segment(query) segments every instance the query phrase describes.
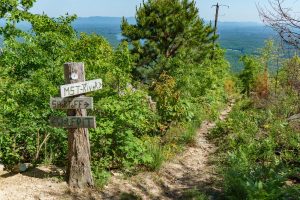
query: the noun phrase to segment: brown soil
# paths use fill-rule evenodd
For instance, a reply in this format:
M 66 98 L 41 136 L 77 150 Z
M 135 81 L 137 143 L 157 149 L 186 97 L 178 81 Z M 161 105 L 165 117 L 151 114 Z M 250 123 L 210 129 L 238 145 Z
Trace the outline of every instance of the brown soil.
M 95 191 L 84 192 L 75 194 L 70 192 L 62 177 L 63 171 L 55 167 L 40 167 L 33 169 L 27 171 L 29 172 L 15 174 L 6 172 L 0 165 L 0 200 L 50 200 L 89 199 L 152 199 L 158 199 L 162 200 L 175 199 L 194 199 L 189 195 L 199 192 L 207 194 L 212 199 L 220 198 L 221 191 L 217 184 L 219 179 L 212 161 L 212 156 L 217 149 L 212 143 L 208 141 L 207 136 L 211 128 L 215 126 L 215 122 L 209 122 L 205 121 L 197 133 L 196 141 L 194 145 L 186 148 L 186 150 L 171 161 L 164 164 L 162 168 L 157 172 L 148 172 L 139 174 L 129 178 L 124 177 L 122 174 L 114 173 L 109 183 L 100 193 Z M 226 110 L 221 113 L 220 120 L 224 120 L 231 110 L 233 103 L 231 103 Z

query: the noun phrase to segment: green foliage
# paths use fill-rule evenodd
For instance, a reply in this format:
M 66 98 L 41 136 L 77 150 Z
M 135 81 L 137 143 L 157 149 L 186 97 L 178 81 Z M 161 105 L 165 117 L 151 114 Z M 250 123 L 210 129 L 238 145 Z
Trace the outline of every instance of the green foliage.
M 7 141 L 11 141 L 12 145 L 8 146 L 1 145 L 3 155 L 2 159 L 9 169 L 14 163 L 31 161 L 36 162 L 42 158 L 45 159 L 53 158 L 52 162 L 63 164 L 64 160 L 63 156 L 66 152 L 66 136 L 65 131 L 48 127 L 48 119 L 52 114 L 61 115 L 62 113 L 56 111 L 52 111 L 49 107 L 48 101 L 50 96 L 57 95 L 57 86 L 63 82 L 61 68 L 56 67 L 62 65 L 63 60 L 67 59 L 68 51 L 69 46 L 76 37 L 65 36 L 61 36 L 61 32 L 51 31 L 45 31 L 35 35 L 27 35 L 20 41 L 12 37 L 6 39 L 4 51 L 0 59 L 1 73 L 0 71 L 1 89 L 2 114 L 3 126 L 1 137 Z M 14 155 L 14 160 L 9 158 L 10 153 Z M 41 150 L 46 148 L 46 152 Z M 3 102 L 10 102 L 8 104 Z
M 153 89 L 152 94 L 155 101 L 157 101 L 157 106 L 158 112 L 161 117 L 161 124 L 168 128 L 171 123 L 176 124 L 176 122 L 183 122 L 194 123 L 191 121 L 199 121 L 202 113 L 206 112 L 207 116 L 218 115 L 218 106 L 227 100 L 228 96 L 225 91 L 225 82 L 230 77 L 228 73 L 229 69 L 229 64 L 224 58 L 224 53 L 220 50 L 216 50 L 215 53 L 216 60 L 212 60 L 208 58 L 205 59 L 200 62 L 194 61 L 194 62 L 189 59 L 192 54 L 187 54 L 186 51 L 183 51 L 175 57 L 163 62 L 163 65 L 170 66 L 174 69 L 170 74 L 162 73 L 158 79 L 154 82 L 152 87 Z M 203 108 L 205 111 L 202 112 Z
M 299 174 L 300 170 L 299 159 L 299 152 L 300 136 L 299 131 L 295 130 L 276 109 L 279 105 L 283 109 L 283 102 L 275 105 L 269 104 L 265 111 L 255 108 L 253 102 L 248 100 L 243 100 L 236 105 L 229 117 L 225 122 L 219 123 L 217 128 L 212 133 L 211 138 L 219 138 L 219 143 L 221 146 L 221 152 L 228 152 L 221 155 L 221 162 L 222 173 L 224 177 L 224 187 L 225 193 L 228 199 L 297 199 L 299 195 L 299 184 L 287 184 L 294 181 Z
M 199 18 L 197 9 L 194 1 L 184 0 L 150 0 L 144 3 L 137 9 L 136 18 L 136 25 L 130 25 L 124 18 L 122 24 L 122 33 L 126 38 L 126 40 L 132 44 L 132 52 L 135 58 L 136 63 L 136 67 L 134 72 L 136 77 L 148 81 L 148 79 L 154 79 L 164 71 L 168 73 L 173 69 L 163 65 L 157 65 L 160 61 L 166 58 L 174 58 L 181 50 L 186 48 L 197 53 L 197 57 L 191 57 L 191 59 L 202 59 L 210 54 L 212 47 L 212 42 L 215 38 L 211 36 L 213 29 L 209 26 L 204 25 L 204 22 Z
M 267 66 L 271 65 L 270 63 L 277 60 L 279 64 L 283 64 L 274 78 L 270 77 L 268 82 L 270 94 L 267 99 L 261 99 L 251 95 L 251 98 L 242 99 L 234 108 L 229 117 L 225 122 L 219 122 L 210 135 L 220 146 L 219 157 L 220 159 L 219 166 L 224 179 L 224 189 L 227 199 L 298 199 L 300 189 L 299 185 L 300 163 L 299 143 L 300 144 L 299 120 L 288 120 L 289 116 L 299 113 L 299 90 L 298 86 L 299 79 L 298 72 L 299 60 L 297 56 L 287 60 L 281 60 L 277 57 L 273 57 L 272 43 L 267 43 L 267 46 L 263 49 L 260 57 L 244 57 L 246 65 L 241 77 L 247 87 L 251 91 L 255 91 L 254 87 L 257 87 L 257 73 Z
M 185 191 L 182 197 L 182 199 L 191 200 L 208 200 L 209 198 L 209 197 L 196 189 L 191 189 L 186 191 Z
M 108 97 L 100 100 L 110 109 L 109 105 L 125 101 L 129 104 L 134 99 L 142 100 L 142 94 L 126 95 L 118 101 L 115 90 L 125 90 L 127 82 L 130 82 L 131 59 L 126 43 L 122 44 L 116 51 L 100 36 L 82 34 L 78 37 L 70 25 L 73 18 L 68 16 L 53 20 L 45 15 L 37 15 L 30 19 L 33 25 L 32 34 L 25 34 L 21 41 L 13 37 L 6 38 L 3 54 L 0 58 L 1 71 L 0 76 L 1 83 L 0 88 L 2 106 L 0 144 L 1 152 L 0 159 L 9 168 L 19 162 L 34 162 L 49 161 L 53 163 L 64 165 L 66 152 L 67 135 L 64 130 L 52 128 L 48 124 L 49 116 L 63 116 L 64 112 L 50 110 L 48 102 L 50 96 L 58 96 L 58 86 L 63 83 L 63 64 L 67 61 L 84 61 L 86 66 L 87 79 L 103 77 L 105 84 L 105 89 L 95 94 L 95 103 L 102 97 Z M 141 102 L 135 101 L 137 110 L 115 124 L 122 123 L 131 117 L 140 121 L 136 125 L 132 119 L 129 123 L 133 128 L 124 131 L 118 138 L 120 145 L 120 152 L 128 146 L 127 152 L 132 149 L 133 153 L 125 156 L 122 163 L 129 160 L 136 164 L 136 152 L 141 152 L 143 149 L 139 143 L 135 144 L 138 139 L 133 135 L 133 131 L 145 132 L 150 132 L 151 127 L 156 125 L 148 122 L 143 115 L 152 116 L 145 106 L 139 110 L 139 106 Z M 110 121 L 115 117 L 112 113 L 107 120 Z M 130 107 L 124 103 L 123 107 Z M 99 153 L 96 148 L 95 154 Z
M 0 57 L 0 102 L 1 106 L 0 121 L 0 160 L 8 169 L 20 162 L 59 164 L 65 167 L 65 157 L 67 153 L 67 134 L 65 130 L 49 127 L 48 120 L 50 116 L 66 116 L 65 111 L 51 110 L 49 106 L 49 97 L 58 96 L 58 86 L 63 84 L 63 63 L 68 62 L 84 62 L 87 80 L 103 78 L 103 89 L 86 95 L 94 97 L 95 109 L 88 115 L 95 115 L 97 120 L 97 129 L 90 129 L 91 159 L 96 183 L 101 186 L 105 184 L 109 176 L 109 170 L 114 169 L 133 170 L 140 166 L 152 170 L 157 170 L 165 160 L 169 158 L 185 144 L 193 141 L 196 128 L 206 116 L 215 118 L 227 97 L 224 88 L 224 83 L 228 78 L 228 63 L 224 58 L 224 52 L 216 47 L 214 52 L 215 60 L 210 59 L 212 42 L 215 38 L 211 37 L 212 27 L 204 25 L 198 14 L 194 1 L 182 0 L 151 0 L 141 6 L 137 12 L 137 25 L 129 25 L 125 20 L 122 26 L 123 32 L 130 44 L 124 42 L 115 49 L 103 38 L 95 34 L 77 34 L 71 26 L 75 16 L 66 16 L 52 19 L 46 15 L 37 15 L 27 12 L 34 1 L 12 1 L 4 1 L 0 9 L 2 18 L 7 19 L 7 25 L 0 30 L 5 39 L 3 53 Z M 139 67 L 149 69 L 154 82 L 148 87 L 132 80 Z M 29 22 L 32 27 L 30 31 L 25 32 L 14 27 L 19 20 Z M 149 81 L 147 73 L 140 71 Z
M 178 80 L 177 86 L 181 93 L 181 99 L 190 103 L 189 116 L 193 116 L 192 119 L 193 121 L 197 121 L 201 123 L 199 119 L 203 120 L 203 113 L 205 113 L 205 116 L 214 119 L 218 116 L 219 112 L 218 112 L 225 102 L 230 98 L 229 94 L 225 91 L 225 82 L 231 79 L 229 72 L 229 63 L 224 58 L 224 53 L 222 50 L 216 49 L 214 55 L 215 59 L 213 60 L 207 58 L 200 62 L 189 62 L 189 58 L 187 54 L 183 53 L 180 57 L 176 58 L 174 64 L 178 64 L 180 66 L 173 73 L 175 78 Z M 185 69 L 188 68 L 188 71 Z
M 287 88 L 290 90 L 294 90 L 294 91 L 299 93 L 300 91 L 299 85 L 300 81 L 300 57 L 296 55 L 295 56 L 288 60 L 284 63 L 282 68 L 279 71 L 277 78 L 278 79 L 276 84 L 278 85 L 278 83 L 279 83 L 281 87 Z
M 242 92 L 246 93 L 248 97 L 250 94 L 250 93 L 254 86 L 255 82 L 257 79 L 258 73 L 262 72 L 261 71 L 260 62 L 253 57 L 249 56 L 243 56 L 241 59 L 242 63 L 243 61 L 244 68 L 239 76 L 240 79 L 242 83 L 243 88 Z
M 145 147 L 140 138 L 144 135 L 153 134 L 156 129 L 156 125 L 157 117 L 155 113 L 149 109 L 149 108 L 145 94 L 139 91 L 134 92 L 129 91 L 123 96 L 112 96 L 99 99 L 96 105 L 96 109 L 95 113 L 98 117 L 97 124 L 98 128 L 94 130 L 91 130 L 92 160 L 96 162 L 102 161 L 103 167 L 107 168 L 130 167 L 134 165 L 148 162 L 150 158 L 145 152 Z
M 124 192 L 126 193 L 121 193 L 120 196 L 120 200 L 140 200 L 143 199 L 139 196 L 133 193 L 128 193 Z
M 93 175 L 95 182 L 96 187 L 101 188 L 102 188 L 106 185 L 108 181 L 111 176 L 111 175 L 108 171 L 104 170 L 100 167 L 98 167 L 102 165 L 101 164 L 95 163 L 93 163 L 93 167 L 92 172 L 93 170 Z
M 144 137 L 143 139 L 146 147 L 147 152 L 149 155 L 151 159 L 146 163 L 145 164 L 146 167 L 152 171 L 159 170 L 161 166 L 166 159 L 166 152 L 165 148 L 162 144 L 161 139 L 160 137 Z
M 168 75 L 164 73 L 159 77 L 159 82 L 155 83 L 154 84 L 154 93 L 156 97 L 157 103 L 158 114 L 161 116 L 162 121 L 167 123 L 168 124 L 175 121 L 182 121 L 190 119 L 193 117 L 191 113 L 189 113 L 188 106 L 189 108 L 189 104 L 184 102 L 180 99 L 180 95 L 179 91 L 176 91 L 176 83 L 175 79 Z M 186 116 L 183 115 L 188 115 Z
M 260 90 L 267 90 L 266 93 L 269 90 L 268 85 L 269 84 L 268 75 L 275 72 L 277 70 L 279 64 L 279 59 L 281 58 L 282 54 L 279 49 L 272 40 L 267 40 L 263 48 L 259 49 L 259 55 L 253 56 L 246 55 L 241 57 L 240 60 L 243 64 L 244 68 L 239 75 L 239 78 L 242 84 L 242 92 L 246 94 L 249 98 L 251 92 L 255 92 L 258 93 L 263 91 Z M 275 63 L 276 63 L 277 61 L 277 67 Z

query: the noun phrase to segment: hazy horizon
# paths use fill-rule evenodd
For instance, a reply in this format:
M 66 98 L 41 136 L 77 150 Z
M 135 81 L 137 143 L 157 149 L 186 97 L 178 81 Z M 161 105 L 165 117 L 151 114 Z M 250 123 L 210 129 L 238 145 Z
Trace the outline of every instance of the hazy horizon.
M 136 8 L 143 0 L 113 0 L 109 1 L 101 0 L 88 0 L 76 2 L 72 0 L 66 0 L 62 1 L 56 0 L 41 0 L 36 2 L 30 12 L 37 13 L 43 13 L 43 12 L 52 17 L 57 17 L 63 15 L 67 13 L 71 14 L 75 14 L 79 17 L 101 16 L 114 17 L 133 17 L 136 12 Z M 268 0 L 249 0 L 245 1 L 235 0 L 220 0 L 216 1 L 196 0 L 196 4 L 199 10 L 200 17 L 205 19 L 209 21 L 213 21 L 215 13 L 215 7 L 213 7 L 217 2 L 221 5 L 228 5 L 230 8 L 224 7 L 220 7 L 219 17 L 219 21 L 228 22 L 254 22 L 261 23 L 256 6 L 259 4 L 264 7 L 269 8 Z M 286 0 L 285 7 L 294 8 L 294 12 L 299 11 L 300 5 L 300 1 L 290 0 Z
M 231 23 L 248 24 L 259 25 L 263 25 L 261 26 L 265 25 L 261 22 L 257 21 L 224 21 L 221 20 L 217 22 L 220 23 L 224 23 L 222 24 Z M 121 16 L 77 16 L 77 19 L 75 21 L 78 19 L 82 19 L 95 18 L 101 18 L 120 19 L 123 17 Z M 130 19 L 134 19 L 136 17 L 132 16 L 128 16 L 124 18 Z M 205 22 L 209 22 L 212 20 L 208 20 L 204 18 L 203 18 L 200 16 Z M 0 21 L 2 24 L 5 20 L 4 19 L 0 19 Z
M 264 24 L 260 21 L 224 21 L 220 20 L 217 22 L 226 23 L 249 23 L 262 24 L 262 25 Z M 77 20 L 79 18 L 95 18 L 93 17 L 97 18 L 95 17 L 110 18 L 123 18 L 123 16 L 96 16 L 97 15 L 93 16 L 77 16 Z M 129 18 L 135 18 L 135 16 L 124 16 L 124 17 L 128 19 Z M 212 21 L 204 18 L 201 17 L 201 16 L 199 17 L 203 19 L 203 20 L 209 22 L 207 21 Z

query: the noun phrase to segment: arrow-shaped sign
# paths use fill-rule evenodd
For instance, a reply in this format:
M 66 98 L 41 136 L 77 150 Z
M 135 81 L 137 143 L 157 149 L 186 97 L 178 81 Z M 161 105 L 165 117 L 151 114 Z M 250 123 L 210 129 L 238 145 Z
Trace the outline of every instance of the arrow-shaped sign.
M 88 108 L 90 104 L 87 102 L 84 103 L 86 110 Z
M 68 98 L 63 98 L 58 97 L 54 98 L 51 98 L 50 101 L 50 107 L 53 109 L 93 109 L 93 98 L 89 97 Z
M 63 98 L 66 97 L 75 96 L 80 94 L 84 94 L 88 92 L 94 91 L 102 89 L 102 81 L 101 79 L 97 79 L 95 80 L 94 80 L 82 82 L 71 84 L 64 85 L 60 86 L 61 97 Z

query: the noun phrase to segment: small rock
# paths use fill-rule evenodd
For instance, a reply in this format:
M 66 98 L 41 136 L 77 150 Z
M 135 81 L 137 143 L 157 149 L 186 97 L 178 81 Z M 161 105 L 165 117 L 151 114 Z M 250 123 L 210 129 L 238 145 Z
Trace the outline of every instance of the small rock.
M 30 163 L 18 163 L 20 164 L 16 164 L 12 169 L 12 172 L 17 173 L 23 172 L 27 171 L 30 166 L 31 168 L 32 164 Z
M 31 166 L 32 168 L 32 164 L 30 163 L 21 163 L 19 166 L 20 172 L 24 172 L 27 171 Z
M 293 181 L 289 180 L 284 182 L 286 183 L 285 184 L 288 186 L 292 186 L 293 185 Z
M 3 171 L 4 169 L 4 165 L 0 164 L 0 171 Z
M 122 174 L 118 172 L 114 171 L 111 171 L 111 174 L 115 177 L 122 177 Z

